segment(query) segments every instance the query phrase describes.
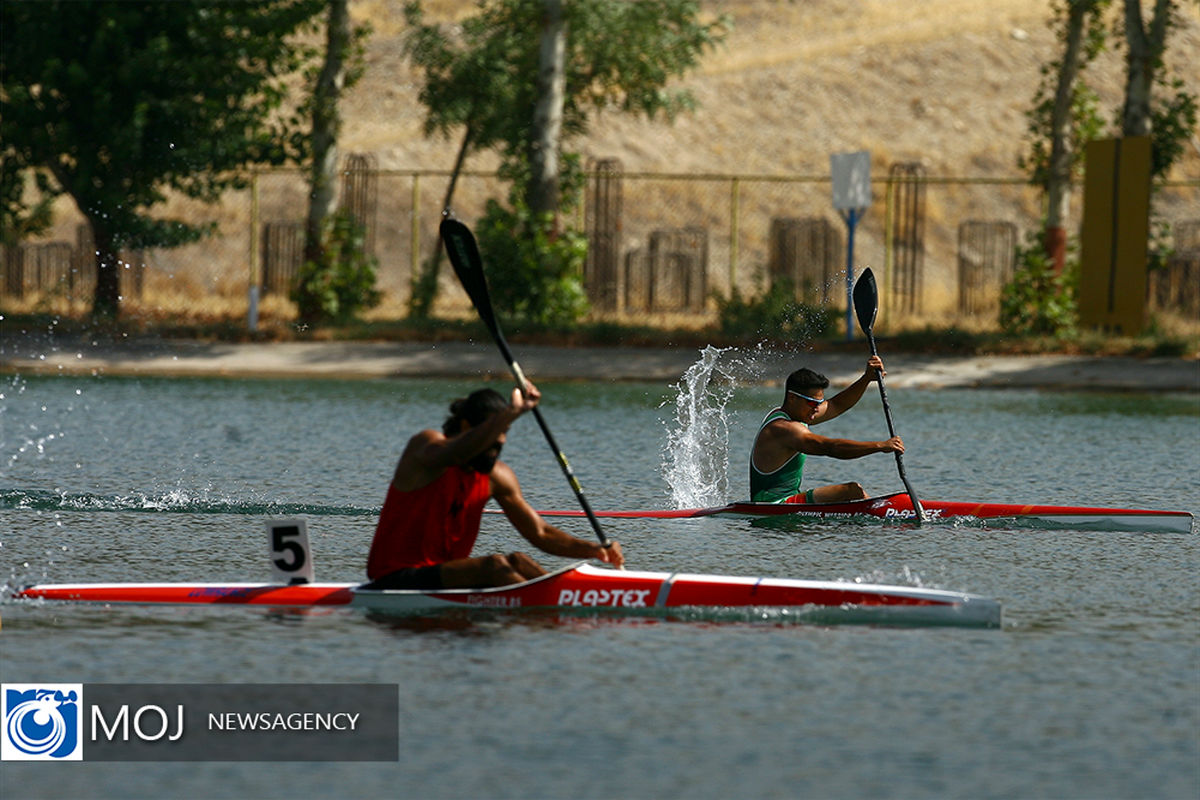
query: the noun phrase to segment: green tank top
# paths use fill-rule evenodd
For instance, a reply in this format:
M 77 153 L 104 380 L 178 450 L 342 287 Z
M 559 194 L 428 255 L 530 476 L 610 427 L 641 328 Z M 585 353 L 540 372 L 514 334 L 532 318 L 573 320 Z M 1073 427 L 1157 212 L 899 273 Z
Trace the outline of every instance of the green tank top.
M 805 458 L 805 454 L 797 452 L 780 467 L 773 472 L 765 473 L 758 470 L 754 463 L 752 446 L 750 461 L 750 500 L 757 502 L 779 502 L 800 492 Z M 777 408 L 770 412 L 760 424 L 759 433 L 771 422 L 782 419 L 792 420 L 785 412 Z

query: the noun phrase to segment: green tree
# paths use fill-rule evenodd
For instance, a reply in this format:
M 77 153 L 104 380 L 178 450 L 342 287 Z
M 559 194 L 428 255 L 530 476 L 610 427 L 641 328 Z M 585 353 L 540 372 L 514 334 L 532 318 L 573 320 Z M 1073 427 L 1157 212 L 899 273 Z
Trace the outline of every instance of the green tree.
M 0 136 L 4 161 L 0 174 L 5 230 L 18 227 L 28 211 L 21 202 L 12 203 L 11 181 L 31 170 L 45 170 L 54 180 L 42 184 L 48 191 L 70 195 L 91 226 L 96 249 L 97 282 L 92 314 L 112 319 L 120 312 L 118 252 L 123 248 L 170 246 L 199 240 L 210 228 L 149 215 L 171 190 L 212 203 L 224 190 L 246 186 L 245 167 L 256 163 L 279 164 L 302 157 L 307 147 L 299 117 L 287 114 L 287 79 L 315 57 L 313 48 L 299 44 L 295 33 L 314 30 L 314 19 L 326 6 L 324 0 L 261 0 L 243 3 L 223 0 L 76 2 L 45 0 L 41 2 L 4 2 L 0 7 Z
M 1084 146 L 1099 134 L 1102 127 L 1097 95 L 1082 78 L 1083 71 L 1104 49 L 1107 37 L 1102 17 L 1111 0 L 1063 0 L 1054 5 L 1051 22 L 1063 52 L 1057 60 L 1044 66 L 1032 108 L 1028 112 L 1028 152 L 1019 159 L 1019 165 L 1029 173 L 1031 182 L 1041 187 L 1046 197 L 1046 217 L 1044 221 L 1043 249 L 1057 271 L 1062 271 L 1065 259 L 1071 188 L 1082 170 Z
M 577 200 L 568 187 L 578 186 L 579 158 L 565 149 L 571 140 L 585 133 L 594 114 L 604 111 L 670 118 L 695 106 L 688 90 L 666 88 L 670 81 L 696 67 L 703 52 L 721 42 L 730 26 L 725 16 L 703 23 L 698 2 L 691 0 L 567 0 L 485 0 L 475 15 L 457 22 L 453 29 L 426 22 L 418 2 L 406 6 L 406 18 L 412 27 L 407 44 L 410 59 L 425 73 L 419 98 L 427 110 L 425 133 L 448 135 L 461 128 L 462 142 L 446 202 L 449 206 L 455 178 L 469 153 L 493 148 L 500 153 L 503 175 L 514 182 L 509 213 L 513 235 L 538 236 L 545 232 L 546 162 L 557 163 L 558 212 L 563 213 Z M 416 282 L 409 312 L 417 316 L 428 313 L 437 284 L 436 259 Z M 544 153 L 549 127 L 557 128 L 557 154 Z M 561 84 L 561 104 L 541 102 L 547 91 L 557 95 Z M 508 265 L 493 262 L 493 270 Z M 543 42 L 550 55 L 543 57 Z
M 345 236 L 346 220 L 336 220 L 338 143 L 342 123 L 338 105 L 342 94 L 363 76 L 365 60 L 365 40 L 371 30 L 368 25 L 353 26 L 350 20 L 348 0 L 328 0 L 329 9 L 326 25 L 326 43 L 321 70 L 314 76 L 312 94 L 306 111 L 310 111 L 312 120 L 309 206 L 306 221 L 303 278 L 297 281 L 293 293 L 298 305 L 301 323 L 312 324 L 352 317 L 359 308 L 378 302 L 378 294 L 369 286 L 370 292 L 356 299 L 343 291 L 334 305 L 330 305 L 328 287 L 335 285 L 350 286 L 338 277 L 358 271 L 360 266 L 371 261 L 362 253 L 354 253 L 346 247 L 365 244 L 365 236 Z M 306 294 L 311 290 L 320 292 L 312 297 Z M 353 263 L 338 262 L 349 257 Z
M 28 171 L 21 168 L 16 159 L 11 157 L 4 146 L 0 143 L 0 245 L 18 245 L 24 238 L 39 235 L 52 224 L 52 205 L 54 189 L 46 172 L 37 172 L 32 174 L 38 199 L 30 206 L 26 204 L 26 180 Z
M 1170 75 L 1165 63 L 1167 44 L 1171 31 L 1179 26 L 1180 1 L 1176 0 L 1155 0 L 1151 17 L 1148 22 L 1144 17 L 1140 0 L 1125 0 L 1121 28 L 1126 46 L 1126 76 L 1124 100 L 1120 113 L 1121 133 L 1126 136 L 1150 136 L 1152 141 L 1152 175 L 1163 178 L 1182 153 L 1197 123 L 1197 101 L 1195 96 L 1186 91 L 1184 81 Z M 1194 56 L 1189 63 L 1193 69 L 1196 65 Z
M 1087 65 L 1105 48 L 1108 36 L 1103 18 L 1112 0 L 1057 0 L 1051 20 L 1062 48 L 1060 59 L 1042 68 L 1042 79 L 1028 115 L 1028 151 L 1018 162 L 1046 194 L 1046 219 L 1039 253 L 1031 246 L 1018 251 L 1019 272 L 1006 290 L 1002 319 L 1008 328 L 1035 332 L 1070 331 L 1075 297 L 1068 284 L 1052 276 L 1067 267 L 1069 243 L 1067 220 L 1071 185 L 1082 173 L 1085 144 L 1102 135 L 1104 128 L 1096 94 L 1081 77 Z M 1185 91 L 1183 81 L 1169 78 L 1164 61 L 1169 33 L 1178 23 L 1178 0 L 1154 0 L 1154 11 L 1147 25 L 1139 0 L 1124 0 L 1118 31 L 1126 49 L 1125 97 L 1117 118 L 1122 136 L 1150 135 L 1152 139 L 1152 175 L 1162 178 L 1181 154 L 1197 123 L 1196 98 Z M 1151 258 L 1163 259 L 1161 248 L 1155 247 Z

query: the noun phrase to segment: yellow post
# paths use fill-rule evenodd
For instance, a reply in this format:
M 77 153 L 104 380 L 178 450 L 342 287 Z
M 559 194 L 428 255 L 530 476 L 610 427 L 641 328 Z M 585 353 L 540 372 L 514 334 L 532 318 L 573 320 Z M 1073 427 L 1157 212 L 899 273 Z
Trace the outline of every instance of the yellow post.
M 1080 324 L 1129 335 L 1139 334 L 1145 325 L 1151 177 L 1151 145 L 1149 137 L 1125 137 L 1090 142 L 1085 150 L 1086 168 L 1078 303 Z

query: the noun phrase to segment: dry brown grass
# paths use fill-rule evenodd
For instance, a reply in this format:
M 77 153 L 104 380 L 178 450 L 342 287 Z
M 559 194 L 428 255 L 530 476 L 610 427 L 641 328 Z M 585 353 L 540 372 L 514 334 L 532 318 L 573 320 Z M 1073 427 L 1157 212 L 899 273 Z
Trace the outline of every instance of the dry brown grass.
M 588 137 L 573 144 L 587 159 L 618 158 L 627 172 L 790 175 L 828 174 L 830 153 L 860 149 L 871 151 L 873 175 L 883 178 L 892 163 L 920 162 L 930 176 L 1016 178 L 1026 123 L 1025 113 L 1036 90 L 1041 66 L 1056 57 L 1057 47 L 1049 24 L 1050 0 L 923 0 L 920 4 L 886 0 L 737 0 L 702 3 L 706 15 L 729 14 L 734 23 L 725 45 L 706 56 L 702 68 L 680 81 L 699 99 L 699 109 L 670 123 L 605 114 L 596 118 Z M 346 100 L 345 148 L 374 152 L 386 168 L 449 168 L 458 142 L 425 139 L 420 132 L 424 109 L 415 101 L 418 79 L 402 57 L 403 21 L 397 5 L 381 0 L 358 0 L 353 13 L 375 25 L 366 77 Z M 998 219 L 1038 215 L 1035 193 L 971 191 L 950 187 L 929 193 L 927 209 L 931 251 L 954 252 L 953 232 L 966 213 L 975 218 Z M 1170 62 L 1194 94 L 1200 93 L 1200 6 L 1187 4 L 1184 28 L 1174 35 Z M 1114 115 L 1124 91 L 1121 55 L 1110 51 L 1089 68 L 1088 78 Z M 927 308 L 953 308 L 952 263 L 929 264 Z M 860 234 L 864 264 L 881 262 L 882 203 L 877 203 Z M 1171 177 L 1177 180 L 1200 180 L 1200 140 L 1195 139 Z M 471 11 L 466 3 L 426 2 L 428 18 L 454 20 Z M 826 203 L 827 185 L 813 184 L 808 193 L 823 195 L 799 201 L 810 205 Z M 973 324 L 950 313 L 937 321 L 924 314 L 923 323 Z M 467 166 L 482 169 L 494 167 L 494 158 L 477 154 Z
M 920 4 L 887 0 L 737 0 L 702 3 L 706 14 L 727 13 L 735 23 L 725 45 L 707 56 L 701 69 L 680 83 L 695 92 L 701 107 L 671 124 L 606 115 L 598 118 L 586 139 L 576 144 L 588 158 L 619 157 L 628 171 L 794 174 L 826 173 L 831 152 L 867 148 L 880 175 L 894 161 L 922 161 L 931 174 L 1013 176 L 1025 124 L 1024 113 L 1036 88 L 1039 67 L 1055 55 L 1054 39 L 1047 26 L 1050 0 L 922 0 Z M 416 100 L 417 78 L 402 56 L 403 21 L 399 2 L 359 0 L 351 5 L 354 15 L 373 24 L 367 76 L 346 98 L 345 148 L 377 153 L 384 168 L 450 168 L 457 142 L 428 141 L 420 134 L 424 110 Z M 1200 10 L 1188 3 L 1185 27 L 1172 42 L 1172 60 L 1194 93 L 1200 94 Z M 1109 52 L 1091 69 L 1091 77 L 1108 108 L 1115 108 L 1123 91 L 1120 56 Z M 455 19 L 470 11 L 471 3 L 426 2 L 431 19 Z M 1200 142 L 1196 142 L 1174 177 L 1200 179 Z M 493 162 L 479 155 L 472 166 L 488 169 Z

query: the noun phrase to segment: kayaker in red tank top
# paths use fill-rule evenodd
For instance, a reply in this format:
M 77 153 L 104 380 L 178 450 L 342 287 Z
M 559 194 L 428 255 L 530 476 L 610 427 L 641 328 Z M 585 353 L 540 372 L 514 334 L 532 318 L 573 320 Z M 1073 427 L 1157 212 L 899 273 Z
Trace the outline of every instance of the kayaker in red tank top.
M 621 567 L 624 562 L 618 542 L 606 547 L 574 537 L 545 522 L 522 496 L 515 472 L 498 458 L 509 426 L 518 416 L 536 405 L 541 395 L 531 383 L 525 395 L 515 388 L 510 403 L 492 389 L 483 389 L 451 404 L 451 414 L 440 431 L 423 430 L 410 439 L 395 469 L 371 546 L 367 567 L 370 588 L 463 588 L 507 585 L 545 574 L 545 570 L 524 552 L 475 557 L 469 556 L 478 535 L 483 507 L 489 498 L 495 498 L 515 528 L 532 544 L 547 553 L 572 558 L 593 558 Z
M 490 496 L 490 477 L 467 468 L 454 466 L 449 468 L 430 485 L 411 491 L 400 491 L 390 484 L 377 528 L 385 533 L 378 547 L 371 548 L 367 569 L 368 578 L 375 579 L 402 568 L 426 567 L 469 556 L 478 534 L 483 508 Z

